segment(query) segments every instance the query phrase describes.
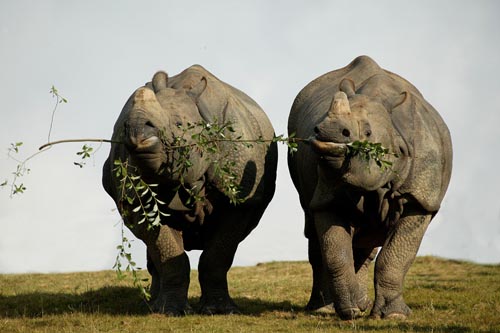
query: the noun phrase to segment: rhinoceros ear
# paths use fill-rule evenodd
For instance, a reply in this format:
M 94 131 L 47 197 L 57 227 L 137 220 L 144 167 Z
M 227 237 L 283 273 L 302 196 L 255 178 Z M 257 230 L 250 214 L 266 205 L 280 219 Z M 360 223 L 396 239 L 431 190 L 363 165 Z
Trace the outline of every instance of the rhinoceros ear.
M 355 86 L 354 81 L 348 78 L 344 78 L 340 83 L 339 86 L 339 90 L 343 92 L 349 97 L 353 96 L 355 93 Z
M 201 95 L 205 90 L 207 86 L 207 81 L 206 77 L 202 77 L 199 83 L 198 83 L 193 87 L 189 90 L 187 92 L 188 95 L 196 102 Z
M 168 77 L 167 73 L 166 73 L 162 71 L 158 71 L 153 77 L 152 82 L 153 87 L 153 91 L 156 93 L 167 88 Z
M 400 94 L 401 95 L 394 96 L 388 99 L 389 100 L 385 103 L 386 105 L 386 107 L 389 111 L 404 103 L 407 100 L 408 96 L 408 92 L 405 91 Z

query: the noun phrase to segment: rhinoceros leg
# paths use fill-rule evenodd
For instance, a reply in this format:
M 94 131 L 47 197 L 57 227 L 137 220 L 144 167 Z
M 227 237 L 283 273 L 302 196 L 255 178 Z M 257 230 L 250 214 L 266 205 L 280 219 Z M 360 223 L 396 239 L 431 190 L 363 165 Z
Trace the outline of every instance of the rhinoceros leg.
M 244 207 L 232 208 L 228 207 L 223 214 L 219 215 L 217 221 L 213 222 L 206 234 L 209 235 L 205 242 L 204 249 L 200 258 L 198 270 L 199 270 L 199 280 L 202 294 L 200 300 L 200 305 L 199 309 L 200 313 L 209 314 L 224 314 L 239 313 L 239 309 L 231 298 L 228 291 L 227 273 L 231 267 L 238 245 L 250 232 L 257 224 L 264 211 L 261 207 L 249 207 L 245 209 Z
M 327 271 L 323 263 L 322 255 L 317 233 L 313 224 L 312 218 L 306 218 L 306 224 L 308 224 L 308 228 L 314 229 L 307 232 L 308 242 L 308 251 L 309 261 L 311 265 L 313 274 L 313 284 L 310 298 L 308 303 L 306 306 L 306 310 L 320 312 L 333 312 L 333 300 L 328 279 Z
M 376 256 L 379 248 L 354 248 L 353 250 L 355 271 L 356 275 L 357 282 L 360 289 L 360 293 L 365 295 L 364 299 L 368 302 L 363 304 L 361 306 L 365 311 L 372 303 L 369 299 L 368 295 L 369 271 L 369 267 L 371 263 Z
M 147 254 L 147 269 L 151 276 L 152 282 L 151 281 L 150 292 L 151 298 L 152 300 L 156 299 L 160 292 L 160 277 L 159 273 L 150 256 L 148 252 Z
M 405 318 L 412 312 L 406 304 L 403 298 L 403 285 L 405 276 L 409 268 L 414 260 L 424 234 L 433 215 L 425 214 L 418 215 L 412 214 L 401 219 L 395 227 L 390 233 L 376 260 L 375 273 L 375 302 L 371 314 L 372 317 L 379 318 Z
M 190 277 L 190 269 L 189 260 L 184 251 L 181 232 L 164 225 L 152 231 L 148 231 L 149 234 L 145 240 L 147 246 L 148 258 L 148 269 L 152 275 L 152 286 L 151 290 L 153 298 L 151 304 L 153 311 L 176 316 L 188 313 L 190 310 L 187 297 Z
M 351 228 L 337 216 L 331 212 L 325 211 L 315 212 L 316 226 L 317 230 L 324 262 L 331 287 L 336 313 L 343 319 L 352 319 L 360 316 L 362 312 L 366 310 L 370 303 L 364 289 L 360 287 L 356 274 L 352 244 Z

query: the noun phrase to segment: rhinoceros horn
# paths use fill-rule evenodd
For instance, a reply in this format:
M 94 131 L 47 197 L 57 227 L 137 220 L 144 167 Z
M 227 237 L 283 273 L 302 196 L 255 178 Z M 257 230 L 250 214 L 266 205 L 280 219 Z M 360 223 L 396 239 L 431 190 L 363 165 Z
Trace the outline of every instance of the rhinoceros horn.
M 347 96 L 343 91 L 340 91 L 335 94 L 330 107 L 328 114 L 328 117 L 349 115 L 351 112 L 349 102 Z

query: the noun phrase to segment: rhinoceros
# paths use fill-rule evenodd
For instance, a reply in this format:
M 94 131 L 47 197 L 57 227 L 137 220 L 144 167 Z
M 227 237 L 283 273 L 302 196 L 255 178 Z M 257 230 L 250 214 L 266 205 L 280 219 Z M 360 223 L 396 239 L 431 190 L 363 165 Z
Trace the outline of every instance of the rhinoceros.
M 294 101 L 288 121 L 288 132 L 308 141 L 309 145 L 299 144 L 298 152 L 288 157 L 289 170 L 305 214 L 305 234 L 308 239 L 309 260 L 313 271 L 313 287 L 307 308 L 311 310 L 334 310 L 342 319 L 350 319 L 361 315 L 373 304 L 371 315 L 376 318 L 407 317 L 411 312 L 403 298 L 403 285 L 405 276 L 416 255 L 425 231 L 439 209 L 449 183 L 452 166 L 452 146 L 449 130 L 439 114 L 413 85 L 403 78 L 380 67 L 368 56 L 359 56 L 345 67 L 327 73 L 314 80 L 301 90 Z M 365 158 L 350 152 L 354 142 L 368 142 L 380 144 L 389 151 L 383 158 L 392 166 L 382 169 L 375 159 Z M 367 273 L 370 262 L 375 258 L 375 301 L 371 301 L 367 294 Z
M 206 314 L 238 312 L 238 308 L 228 293 L 227 273 L 231 266 L 238 245 L 257 225 L 274 194 L 277 163 L 277 149 L 272 125 L 260 106 L 244 93 L 220 80 L 201 66 L 195 65 L 170 78 L 165 72 L 156 72 L 151 82 L 137 89 L 127 101 L 115 124 L 110 154 L 103 168 L 103 186 L 114 200 L 127 227 L 147 245 L 148 270 L 152 276 L 151 291 L 153 311 L 173 315 L 181 315 L 192 311 L 188 301 L 188 288 L 190 281 L 190 263 L 185 251 L 195 249 L 202 250 L 198 268 L 201 291 L 199 311 Z M 158 186 L 152 189 L 158 201 L 166 204 L 160 208 L 167 216 L 161 215 L 160 226 L 153 227 L 143 221 L 143 212 L 135 207 L 137 202 L 128 203 L 127 196 L 133 199 L 132 188 L 126 189 L 116 165 L 126 166 L 131 174 L 139 175 L 146 183 Z M 186 151 L 187 147 L 201 141 L 196 136 L 204 127 L 219 124 L 220 129 L 231 127 L 224 138 L 233 140 L 217 142 L 217 148 L 199 146 Z M 227 183 L 216 169 L 231 167 L 225 175 L 238 185 L 237 200 L 241 204 L 233 204 L 227 190 Z M 257 140 L 262 143 L 244 146 L 234 141 L 238 140 Z

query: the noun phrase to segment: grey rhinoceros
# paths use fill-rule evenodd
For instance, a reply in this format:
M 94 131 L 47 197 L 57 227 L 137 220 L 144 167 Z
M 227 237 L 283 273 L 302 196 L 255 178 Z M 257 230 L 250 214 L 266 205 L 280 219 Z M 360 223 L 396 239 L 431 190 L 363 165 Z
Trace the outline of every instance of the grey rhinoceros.
M 188 288 L 190 281 L 190 265 L 185 250 L 198 249 L 202 250 L 198 268 L 201 288 L 200 313 L 231 313 L 238 310 L 228 293 L 227 275 L 239 243 L 255 228 L 274 194 L 277 163 L 277 152 L 276 143 L 256 144 L 251 147 L 229 142 L 219 142 L 217 150 L 211 152 L 203 151 L 203 147 L 190 150 L 188 159 L 185 158 L 186 150 L 170 148 L 173 146 L 188 146 L 195 143 L 196 135 L 205 125 L 218 124 L 222 127 L 231 124 L 233 138 L 267 140 L 271 142 L 274 136 L 274 130 L 266 115 L 256 102 L 239 90 L 223 82 L 199 65 L 195 65 L 170 78 L 163 72 L 156 73 L 151 82 L 137 89 L 126 103 L 114 127 L 113 140 L 120 142 L 112 144 L 110 154 L 103 168 L 103 186 L 117 204 L 125 223 L 135 235 L 147 245 L 148 269 L 152 277 L 151 293 L 153 311 L 179 316 L 191 310 L 188 304 Z M 163 210 L 170 216 L 161 216 L 161 226 L 152 228 L 142 221 L 141 210 L 134 212 L 137 203 L 130 204 L 126 199 L 120 175 L 116 175 L 116 160 L 127 161 L 129 171 L 138 174 L 148 183 L 159 185 L 154 190 L 157 194 L 156 198 L 165 203 Z M 243 199 L 244 203 L 233 205 L 227 195 L 227 183 L 215 169 L 230 165 L 231 169 L 225 176 L 234 178 L 234 182 L 239 185 L 238 199 Z M 181 158 L 191 164 L 181 173 L 182 166 L 177 165 Z M 195 193 L 198 200 L 192 199 Z
M 449 183 L 452 165 L 452 147 L 449 131 L 441 117 L 414 86 L 399 76 L 381 68 L 368 56 L 360 56 L 345 67 L 325 74 L 309 83 L 295 98 L 288 121 L 288 131 L 300 138 L 310 138 L 309 145 L 300 145 L 297 153 L 289 156 L 289 170 L 305 214 L 305 233 L 309 243 L 309 260 L 313 270 L 313 287 L 307 309 L 328 309 L 332 302 L 337 313 L 344 319 L 354 318 L 370 307 L 371 302 L 367 294 L 367 273 L 370 262 L 375 258 L 380 247 L 375 266 L 375 300 L 370 314 L 375 317 L 405 317 L 411 313 L 402 296 L 404 278 L 415 257 L 426 229 L 438 210 Z M 382 170 L 373 159 L 368 162 L 358 155 L 349 154 L 349 143 L 366 140 L 373 143 L 380 143 L 392 153 L 384 157 L 393 167 Z

